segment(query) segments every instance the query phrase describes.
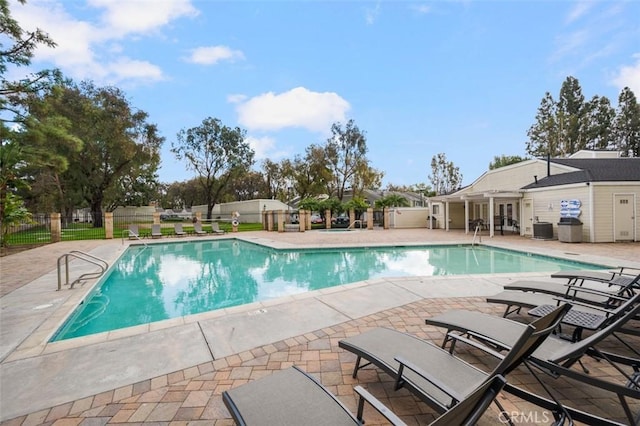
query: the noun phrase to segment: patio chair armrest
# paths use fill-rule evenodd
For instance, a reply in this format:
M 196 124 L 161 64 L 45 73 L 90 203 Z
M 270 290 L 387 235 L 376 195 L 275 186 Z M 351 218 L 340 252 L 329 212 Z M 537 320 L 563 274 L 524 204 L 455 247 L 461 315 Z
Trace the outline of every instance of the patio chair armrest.
M 600 295 L 607 298 L 626 302 L 627 298 L 605 291 L 582 286 L 578 285 L 571 284 L 567 284 L 568 289 L 568 293 L 571 292 L 587 293 L 589 294 Z
M 389 421 L 392 425 L 401 426 L 406 426 L 406 423 L 402 421 L 399 417 L 390 410 L 381 402 L 366 390 L 360 386 L 356 386 L 354 389 L 359 396 L 357 416 L 357 420 L 364 423 L 363 418 L 364 403 L 365 401 Z
M 553 299 L 563 303 L 569 303 L 574 306 L 579 306 L 584 307 L 598 311 L 602 312 L 606 316 L 616 313 L 616 308 L 607 308 L 600 306 L 573 300 L 569 300 L 562 298 L 554 297 Z
M 400 356 L 394 357 L 394 358 L 400 365 L 397 375 L 396 382 L 396 390 L 403 379 L 402 378 L 403 371 L 405 367 L 417 374 L 422 378 L 427 381 L 452 398 L 453 401 L 451 405 L 452 406 L 456 404 L 463 399 L 463 396 L 459 394 L 437 378 L 429 376 L 428 373 L 413 363 Z
M 458 341 L 460 341 L 473 347 L 479 349 L 496 358 L 502 360 L 505 356 L 496 351 L 477 341 L 478 340 L 486 342 L 497 347 L 503 348 L 504 350 L 508 350 L 512 349 L 508 346 L 495 340 L 478 333 L 471 331 L 467 331 L 467 334 L 476 338 L 477 340 L 472 340 L 458 334 L 452 333 L 451 332 L 447 334 L 447 338 Z

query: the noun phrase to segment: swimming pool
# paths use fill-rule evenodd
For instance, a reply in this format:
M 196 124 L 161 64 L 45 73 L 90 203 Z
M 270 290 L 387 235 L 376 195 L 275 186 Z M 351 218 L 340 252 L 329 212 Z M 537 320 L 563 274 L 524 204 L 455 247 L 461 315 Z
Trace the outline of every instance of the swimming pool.
M 602 269 L 606 266 L 595 265 L 491 247 L 458 245 L 314 249 L 278 250 L 234 239 L 155 244 L 129 247 L 74 312 L 51 340 L 56 341 L 255 302 L 360 281 L 386 277 L 421 276 L 523 272 L 551 272 L 570 269 Z

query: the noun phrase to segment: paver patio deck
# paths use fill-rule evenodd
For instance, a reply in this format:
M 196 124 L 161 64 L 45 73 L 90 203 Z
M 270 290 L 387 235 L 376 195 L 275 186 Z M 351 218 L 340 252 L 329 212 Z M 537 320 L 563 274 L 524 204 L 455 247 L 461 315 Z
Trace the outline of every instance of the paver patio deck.
M 133 367 L 151 363 L 145 377 L 106 389 L 101 389 L 104 369 L 88 364 L 85 374 L 96 378 L 86 380 L 95 390 L 79 397 L 44 406 L 34 400 L 32 409 L 10 417 L 0 412 L 1 425 L 92 425 L 97 424 L 226 425 L 233 424 L 221 399 L 222 391 L 294 364 L 315 376 L 355 412 L 354 385 L 361 384 L 396 412 L 409 424 L 425 424 L 434 419 L 434 411 L 405 391 L 393 392 L 392 378 L 377 370 L 362 370 L 356 380 L 351 377 L 355 356 L 338 348 L 339 339 L 378 326 L 392 327 L 438 343 L 442 342 L 443 330 L 424 325 L 424 318 L 452 309 L 472 309 L 500 315 L 504 307 L 487 304 L 483 297 L 444 297 L 436 291 L 427 295 L 418 290 L 407 291 L 413 283 L 390 280 L 382 284 L 369 283 L 368 287 L 354 286 L 271 306 L 269 315 L 281 315 L 276 324 L 289 324 L 283 334 L 275 334 L 273 340 L 262 341 L 253 336 L 228 347 L 209 344 L 209 360 L 166 371 L 159 367 L 154 375 L 154 358 L 133 355 L 127 362 Z M 390 231 L 366 231 L 336 234 L 311 232 L 278 234 L 262 232 L 239 234 L 242 238 L 268 241 L 275 247 L 307 246 L 393 244 L 447 242 L 470 242 L 471 237 L 458 232 L 419 230 L 394 230 Z M 640 244 L 568 244 L 555 241 L 536 241 L 510 235 L 483 241 L 495 245 L 607 264 L 638 266 Z M 3 299 L 49 273 L 59 255 L 75 248 L 72 243 L 60 243 L 0 259 L 0 293 Z M 561 401 L 572 407 L 624 422 L 624 415 L 616 397 L 601 390 L 589 388 L 563 378 L 555 379 L 543 376 L 544 382 L 552 386 Z M 57 381 L 72 366 L 56 364 L 52 357 L 62 358 L 73 349 L 18 356 L 20 346 L 15 346 L 3 357 L 0 372 L 6 377 L 20 364 L 39 368 L 34 377 L 41 377 L 43 393 L 47 388 L 47 380 Z M 550 424 L 549 413 L 507 394 L 498 397 L 505 409 L 522 415 L 518 424 Z M 501 285 L 514 278 L 497 275 L 490 277 L 463 277 L 448 282 L 451 295 L 465 295 L 459 283 L 486 283 L 485 291 L 498 291 Z M 241 327 L 241 320 L 254 311 L 239 310 L 222 317 L 210 318 L 194 323 L 209 330 L 203 335 L 221 337 L 210 333 L 230 325 Z M 322 318 L 303 319 L 304 311 L 287 309 L 291 306 L 310 304 L 319 299 L 333 309 L 330 324 L 313 328 Z M 389 291 L 395 305 L 372 311 L 373 307 L 363 307 L 361 298 L 372 295 L 368 291 Z M 525 369 L 519 369 L 508 376 L 508 381 L 540 393 L 544 393 Z M 495 361 L 475 351 L 460 348 L 459 355 L 475 365 L 487 368 Z M 103 350 L 107 343 L 115 344 L 125 339 L 140 340 L 155 333 L 151 332 L 120 337 L 110 342 L 91 343 L 75 351 Z M 592 360 L 586 360 L 592 374 L 620 381 L 615 371 Z M 12 382 L 1 381 L 0 400 L 10 400 L 21 385 L 19 379 Z M 499 424 L 501 419 L 493 407 L 483 418 L 483 424 Z M 114 359 L 111 375 L 126 375 L 129 365 L 118 364 Z M 365 411 L 368 425 L 384 424 L 383 419 L 371 411 Z M 108 246 L 106 242 L 83 242 L 83 250 Z M 612 339 L 605 342 L 616 353 L 626 349 Z M 342 306 L 339 301 L 359 300 L 358 309 Z M 179 326 L 156 331 L 169 336 L 178 334 Z M 20 326 L 5 323 L 4 304 L 0 319 L 0 328 Z M 628 337 L 627 344 L 640 349 L 640 339 Z M 640 401 L 633 401 L 634 413 L 640 411 Z M 55 281 L 46 284 L 55 295 Z M 302 332 L 299 323 L 308 324 L 309 329 Z M 468 296 L 474 288 L 469 284 Z M 13 406 L 6 410 L 17 412 Z M 56 372 L 47 371 L 50 365 Z

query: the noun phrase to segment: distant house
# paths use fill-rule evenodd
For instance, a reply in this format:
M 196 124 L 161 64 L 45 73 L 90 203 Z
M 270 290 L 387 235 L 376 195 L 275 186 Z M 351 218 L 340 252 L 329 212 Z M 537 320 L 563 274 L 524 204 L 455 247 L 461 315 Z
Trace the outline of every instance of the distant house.
M 617 153 L 609 151 L 581 151 L 567 158 L 532 159 L 486 172 L 470 185 L 451 194 L 431 198 L 429 201 L 432 213 L 437 217 L 440 228 L 471 231 L 476 219 L 480 219 L 492 236 L 496 232 L 517 232 L 524 236 L 539 237 L 535 231 L 543 228 L 534 224 L 545 224 L 544 229 L 552 229 L 554 239 L 558 234 L 558 223 L 562 217 L 572 217 L 581 223 L 583 242 L 639 241 L 640 221 L 640 158 L 617 157 Z M 439 202 L 442 209 L 431 207 Z

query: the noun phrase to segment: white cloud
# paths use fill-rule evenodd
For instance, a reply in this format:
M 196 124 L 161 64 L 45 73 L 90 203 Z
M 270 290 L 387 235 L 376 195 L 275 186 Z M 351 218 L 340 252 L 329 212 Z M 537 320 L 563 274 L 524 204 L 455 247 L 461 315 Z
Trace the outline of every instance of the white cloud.
M 365 19 L 367 24 L 370 25 L 374 24 L 380 14 L 380 2 L 376 2 L 375 8 L 366 8 L 365 11 Z
M 164 79 L 164 77 L 161 69 L 155 65 L 145 61 L 134 60 L 126 57 L 121 57 L 115 62 L 109 64 L 109 74 L 115 76 L 118 81 L 135 79 L 150 81 L 159 81 Z
M 244 60 L 244 55 L 241 51 L 232 49 L 226 46 L 210 46 L 208 47 L 199 47 L 191 51 L 191 55 L 186 59 L 188 62 L 205 65 L 212 65 L 224 60 L 233 62 L 236 60 Z
M 617 75 L 613 78 L 612 83 L 620 89 L 628 86 L 633 91 L 636 97 L 640 97 L 640 53 L 633 55 L 635 60 L 635 64 L 620 67 Z
M 146 61 L 126 57 L 122 46 L 118 41 L 126 37 L 157 32 L 161 28 L 176 19 L 185 16 L 195 16 L 197 12 L 188 0 L 164 1 L 139 0 L 137 1 L 89 0 L 89 5 L 105 10 L 97 22 L 81 20 L 70 15 L 62 1 L 48 0 L 31 0 L 23 5 L 13 0 L 11 6 L 12 15 L 25 30 L 32 30 L 39 28 L 47 32 L 56 44 L 56 48 L 37 47 L 32 63 L 49 62 L 54 66 L 61 69 L 65 75 L 78 80 L 90 79 L 99 84 L 114 84 L 156 81 L 164 79 L 162 71 L 158 66 Z
M 176 19 L 187 16 L 193 17 L 198 15 L 198 11 L 192 5 L 190 0 L 175 0 L 167 1 L 145 0 L 88 0 L 89 4 L 94 7 L 105 10 L 102 16 L 105 29 L 109 31 L 112 37 L 121 37 L 133 33 L 146 33 L 155 31 Z
M 246 98 L 247 100 L 247 96 L 243 94 L 232 94 L 227 96 L 227 102 L 234 104 L 237 104 L 243 102 Z
M 576 3 L 572 9 L 570 10 L 568 15 L 566 18 L 566 23 L 568 24 L 572 23 L 577 20 L 586 15 L 593 6 L 595 2 L 591 1 L 581 1 Z
M 283 151 L 275 151 L 276 142 L 273 138 L 265 136 L 266 137 L 257 137 L 249 136 L 244 140 L 248 143 L 255 153 L 255 159 L 258 161 L 268 158 L 271 159 L 275 159 L 287 157 L 290 153 Z
M 329 132 L 332 124 L 345 120 L 346 114 L 350 107 L 349 103 L 337 94 L 332 92 L 313 92 L 303 87 L 298 87 L 281 94 L 270 92 L 257 96 L 239 104 L 236 108 L 239 117 L 237 122 L 251 130 L 276 130 L 293 127 L 302 128 L 316 132 Z

